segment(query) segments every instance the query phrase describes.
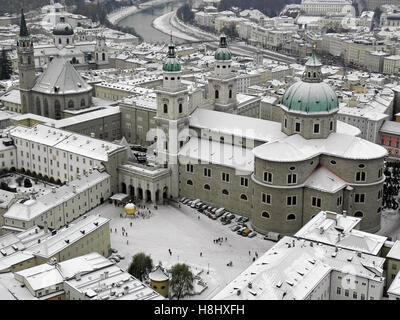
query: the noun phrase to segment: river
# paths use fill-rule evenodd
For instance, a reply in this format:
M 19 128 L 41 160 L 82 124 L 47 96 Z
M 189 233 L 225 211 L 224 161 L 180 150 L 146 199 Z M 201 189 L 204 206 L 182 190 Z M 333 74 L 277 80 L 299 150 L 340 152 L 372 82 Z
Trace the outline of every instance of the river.
M 169 36 L 157 30 L 152 27 L 152 21 L 157 17 L 177 9 L 185 2 L 189 0 L 175 0 L 167 4 L 163 4 L 147 8 L 139 12 L 133 14 L 121 20 L 118 25 L 122 26 L 133 27 L 138 35 L 139 34 L 146 42 L 153 42 L 164 43 L 169 41 Z M 174 39 L 175 43 L 180 43 L 183 41 L 179 39 Z

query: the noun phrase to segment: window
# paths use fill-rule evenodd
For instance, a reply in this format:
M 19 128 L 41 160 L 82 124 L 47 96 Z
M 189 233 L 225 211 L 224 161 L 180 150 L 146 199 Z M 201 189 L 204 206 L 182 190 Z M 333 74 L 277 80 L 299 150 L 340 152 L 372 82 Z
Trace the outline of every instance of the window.
M 268 212 L 264 211 L 263 211 L 261 215 L 262 215 L 262 217 L 270 219 L 268 218 L 270 218 L 270 214 Z
M 230 89 L 229 92 L 229 99 L 232 99 L 233 94 L 232 93 L 232 89 Z
M 312 198 L 312 206 L 315 207 L 321 208 L 321 198 L 313 197 Z
M 313 129 L 314 134 L 316 134 L 320 132 L 320 125 L 321 124 L 317 123 L 315 124 L 314 125 L 314 131 Z
M 301 126 L 300 122 L 296 122 L 295 125 L 295 132 L 301 132 Z
M 353 292 L 353 298 L 356 299 L 357 299 L 357 292 Z
M 229 194 L 228 190 L 224 189 L 223 188 L 222 193 L 225 195 L 229 195 Z
M 183 111 L 183 106 L 181 102 L 179 105 L 179 113 L 182 113 Z
M 358 171 L 357 173 L 356 171 L 356 181 L 359 182 L 365 182 L 366 180 L 366 172 L 362 171 Z
M 166 104 L 164 104 L 163 108 L 163 112 L 166 113 L 168 113 L 168 105 Z
M 357 211 L 356 213 L 355 211 L 354 217 L 357 217 L 362 218 L 363 217 L 363 213 L 361 211 Z
M 330 121 L 330 131 L 334 130 L 333 129 L 333 121 Z
M 335 160 L 331 160 L 330 162 L 332 165 L 336 165 L 336 161 Z
M 272 199 L 271 195 L 263 193 L 262 194 L 262 202 L 267 204 L 271 204 L 271 197 Z
M 345 289 L 345 296 L 348 297 L 349 295 L 349 290 L 347 289 Z
M 284 121 L 284 127 L 287 128 L 287 118 L 285 118 Z
M 249 187 L 248 186 L 248 178 L 241 177 L 241 186 Z
M 288 221 L 293 220 L 297 219 L 296 218 L 295 214 L 289 214 L 287 217 L 287 219 Z
M 215 99 L 219 99 L 219 91 L 217 90 L 215 90 Z
M 288 196 L 287 199 L 287 206 L 296 206 L 297 198 L 297 196 Z
M 211 169 L 207 168 L 204 168 L 204 176 L 209 177 L 211 177 Z
M 222 181 L 227 182 L 229 182 L 230 176 L 228 173 L 222 173 Z
M 193 173 L 193 169 L 194 169 L 192 164 L 187 164 L 187 172 L 189 172 Z
M 211 189 L 209 185 L 207 184 L 205 184 L 204 187 L 205 190 L 210 190 Z
M 264 181 L 270 183 L 272 183 L 273 177 L 272 173 L 268 172 L 264 172 Z
M 241 200 L 243 200 L 247 201 L 248 199 L 246 195 L 245 194 L 241 194 L 240 197 Z
M 343 200 L 342 196 L 339 196 L 337 199 L 337 205 L 338 207 L 342 205 L 342 200 Z
M 354 202 L 357 203 L 364 203 L 365 201 L 365 194 L 355 194 L 355 198 Z
M 341 293 L 341 288 L 339 287 L 337 287 L 337 294 L 340 295 Z
M 296 184 L 297 180 L 297 174 L 291 173 L 288 175 L 287 176 L 287 184 Z
M 193 185 L 193 184 L 192 180 L 187 180 L 187 184 L 189 185 Z
M 365 300 L 365 294 L 362 293 L 361 296 L 361 300 Z

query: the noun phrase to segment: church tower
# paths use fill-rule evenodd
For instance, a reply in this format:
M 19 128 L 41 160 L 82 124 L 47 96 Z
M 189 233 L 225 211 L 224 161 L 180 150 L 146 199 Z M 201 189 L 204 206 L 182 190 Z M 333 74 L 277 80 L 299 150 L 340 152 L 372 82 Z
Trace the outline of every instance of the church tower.
M 181 78 L 181 65 L 176 56 L 175 45 L 172 40 L 172 35 L 168 50 L 168 54 L 166 59 L 163 64 L 163 82 L 162 86 L 156 89 L 157 99 L 157 114 L 155 118 L 157 127 L 157 163 L 171 169 L 171 189 L 168 194 L 174 198 L 179 196 L 179 180 L 178 153 L 185 143 L 189 138 L 189 103 L 188 90 L 186 86 L 182 85 Z
M 215 66 L 213 74 L 208 78 L 208 98 L 215 101 L 215 111 L 231 112 L 235 111 L 237 104 L 236 93 L 237 95 L 237 78 L 232 72 L 232 55 L 228 47 L 226 36 L 223 33 L 220 38 L 220 44 L 214 55 L 215 59 Z
M 95 61 L 97 65 L 98 68 L 102 68 L 101 67 L 109 64 L 108 53 L 107 47 L 105 41 L 105 37 L 101 35 L 96 38 L 95 55 Z
M 26 113 L 33 112 L 33 101 L 32 97 L 31 90 L 35 84 L 36 79 L 35 76 L 35 69 L 34 52 L 33 43 L 30 36 L 27 28 L 24 14 L 22 9 L 21 14 L 20 32 L 17 44 L 18 63 L 19 75 L 19 83 L 21 99 L 21 109 L 22 113 Z

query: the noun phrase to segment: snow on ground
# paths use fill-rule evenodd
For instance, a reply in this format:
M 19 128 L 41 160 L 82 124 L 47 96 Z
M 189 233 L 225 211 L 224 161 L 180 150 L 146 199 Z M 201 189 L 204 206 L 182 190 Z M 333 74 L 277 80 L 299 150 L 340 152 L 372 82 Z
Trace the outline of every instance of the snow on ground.
M 117 207 L 107 203 L 92 210 L 89 214 L 99 214 L 104 217 L 111 218 L 110 224 L 111 230 L 111 247 L 117 249 L 119 254 L 126 256 L 118 263 L 122 268 L 127 269 L 133 255 L 140 252 L 151 255 L 154 265 L 156 265 L 161 261 L 163 266 L 167 268 L 177 263 L 185 263 L 191 266 L 194 272 L 197 273 L 203 270 L 201 277 L 209 286 L 201 295 L 193 296 L 192 299 L 210 299 L 226 286 L 252 263 L 255 252 L 261 255 L 275 244 L 270 241 L 263 240 L 262 235 L 258 235 L 254 238 L 245 238 L 228 229 L 235 223 L 223 226 L 219 220 L 212 220 L 194 210 L 183 205 L 181 209 L 169 205 L 165 206 L 159 206 L 157 211 L 151 204 L 150 208 L 152 215 L 149 219 L 137 218 L 121 218 L 120 215 L 123 211 L 123 207 Z M 213 240 L 220 237 L 227 238 L 221 245 L 213 243 Z M 122 236 L 122 226 L 126 229 L 128 236 Z M 226 266 L 229 261 L 234 262 L 232 267 Z M 172 255 L 169 254 L 168 249 L 172 250 Z M 130 228 L 130 222 L 134 224 Z
M 18 194 L 27 193 L 35 193 L 36 197 L 42 196 L 50 192 L 51 192 L 53 186 L 58 187 L 57 185 L 52 184 L 43 182 L 38 179 L 37 178 L 37 183 L 35 183 L 36 178 L 29 177 L 22 175 L 24 178 L 21 183 L 21 188 L 19 185 L 18 187 L 18 182 L 16 180 L 17 178 L 21 176 L 21 175 L 14 173 L 13 174 L 9 174 L 1 178 L 0 177 L 0 182 L 6 182 L 9 187 L 12 188 L 16 188 L 16 190 Z M 32 184 L 32 187 L 28 188 L 24 188 L 24 182 L 25 178 L 29 178 Z
M 392 241 L 400 240 L 400 215 L 398 211 L 398 210 L 389 209 L 385 209 L 382 211 L 381 222 L 381 229 L 376 233 L 379 235 L 387 236 L 392 238 Z
M 182 32 L 177 28 L 171 24 L 171 19 L 176 13 L 176 11 L 173 11 L 158 17 L 153 20 L 152 24 L 153 28 L 154 28 L 161 32 L 166 34 L 170 34 L 172 30 L 172 32 L 173 36 L 180 39 L 191 41 L 196 41 L 199 39 L 190 36 L 187 34 Z

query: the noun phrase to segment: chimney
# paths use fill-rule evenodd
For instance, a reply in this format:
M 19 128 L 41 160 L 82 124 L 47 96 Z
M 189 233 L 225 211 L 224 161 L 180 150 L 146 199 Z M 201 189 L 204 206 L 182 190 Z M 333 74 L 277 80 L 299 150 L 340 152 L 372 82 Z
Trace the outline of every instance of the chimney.
M 346 218 L 347 216 L 347 211 L 345 210 L 343 210 L 343 217 Z
M 127 295 L 129 292 L 129 286 L 125 286 L 124 289 L 124 295 Z

